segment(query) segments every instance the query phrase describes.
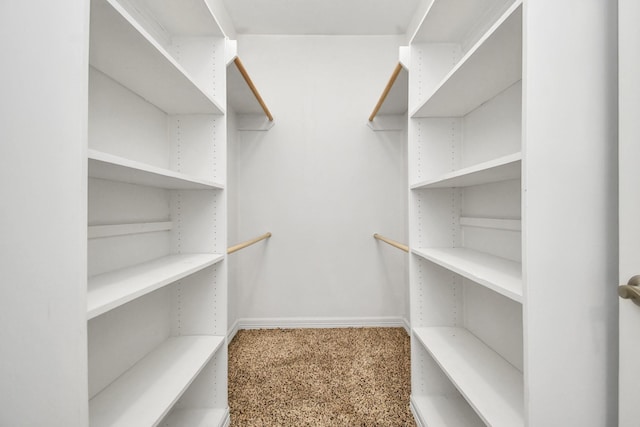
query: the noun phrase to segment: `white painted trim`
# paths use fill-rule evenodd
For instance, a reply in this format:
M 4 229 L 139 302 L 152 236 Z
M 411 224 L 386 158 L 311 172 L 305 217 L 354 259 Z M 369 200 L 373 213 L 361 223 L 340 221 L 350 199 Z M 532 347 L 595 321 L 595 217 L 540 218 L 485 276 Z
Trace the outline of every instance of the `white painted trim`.
M 414 402 L 413 394 L 410 397 L 410 409 L 413 415 L 415 421 L 418 427 L 427 427 L 426 421 L 421 417 L 421 413 Z
M 237 333 L 239 329 L 239 320 L 236 320 L 228 331 L 227 334 L 227 344 L 231 343 L 231 342 Z
M 231 422 L 230 415 L 230 409 L 228 408 L 225 409 L 225 414 L 221 421 L 219 425 L 219 427 L 229 427 Z
M 411 336 L 411 328 L 409 320 L 406 318 L 402 318 L 403 326 L 408 335 Z
M 401 327 L 407 329 L 407 320 L 400 317 L 375 317 L 341 318 L 328 317 L 323 318 L 301 317 L 296 317 L 292 318 L 245 318 L 237 320 L 238 330 L 251 329 L 276 329 L 280 328 L 284 329 L 319 328 L 339 328 L 362 327 Z

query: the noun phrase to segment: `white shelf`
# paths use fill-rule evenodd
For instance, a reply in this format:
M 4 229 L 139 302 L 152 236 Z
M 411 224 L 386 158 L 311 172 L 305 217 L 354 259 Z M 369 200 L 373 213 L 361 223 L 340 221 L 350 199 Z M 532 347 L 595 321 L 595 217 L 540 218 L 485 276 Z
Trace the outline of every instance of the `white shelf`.
M 88 167 L 90 177 L 122 182 L 146 186 L 157 187 L 167 189 L 222 189 L 224 185 L 211 181 L 198 178 L 124 158 L 95 150 L 89 149 L 88 151 L 89 163 Z
M 505 0 L 456 0 L 455 2 L 450 0 L 434 0 L 424 15 L 420 24 L 414 33 L 409 44 L 426 43 L 460 43 L 467 38 L 470 31 L 475 28 L 478 24 L 479 17 L 486 16 L 487 12 L 495 10 Z
M 168 0 L 137 0 L 135 4 L 144 4 L 150 13 L 167 32 L 174 36 L 178 36 L 197 37 L 201 36 L 216 37 L 225 37 L 224 32 L 207 4 L 207 0 L 182 0 L 178 1 Z
M 458 63 L 417 109 L 411 113 L 411 117 L 461 117 L 472 111 L 501 92 L 522 79 L 522 2 L 518 1 L 505 13 Z
M 115 308 L 212 265 L 224 259 L 224 255 L 216 254 L 182 254 L 169 256 L 131 267 L 91 277 L 88 280 L 87 307 L 87 314 L 88 320 Z
M 428 396 L 411 396 L 411 404 L 417 418 L 422 422 L 418 425 L 433 427 L 485 427 L 485 425 L 466 401 L 459 395 L 430 395 Z
M 164 427 L 224 427 L 230 421 L 228 409 L 179 409 L 173 411 L 164 421 L 162 425 Z
M 170 338 L 155 350 L 146 356 L 89 401 L 90 427 L 106 427 L 155 426 L 160 422 L 224 342 L 224 337 L 210 336 L 184 336 Z
M 521 178 L 521 161 L 522 157 L 521 153 L 515 153 L 442 175 L 433 179 L 427 180 L 411 185 L 411 189 L 444 188 L 464 187 Z
M 465 248 L 413 248 L 412 253 L 454 272 L 500 294 L 522 304 L 523 297 L 522 276 L 522 267 L 520 263 L 469 249 Z
M 472 407 L 487 425 L 497 427 L 511 427 L 524 426 L 524 393 L 522 373 L 473 335 L 464 329 L 451 327 L 414 328 L 414 334 Z
M 185 70 L 127 11 L 114 0 L 92 0 L 91 5 L 90 64 L 112 78 L 169 114 L 224 114 L 224 110 L 212 97 L 207 94 L 190 78 Z

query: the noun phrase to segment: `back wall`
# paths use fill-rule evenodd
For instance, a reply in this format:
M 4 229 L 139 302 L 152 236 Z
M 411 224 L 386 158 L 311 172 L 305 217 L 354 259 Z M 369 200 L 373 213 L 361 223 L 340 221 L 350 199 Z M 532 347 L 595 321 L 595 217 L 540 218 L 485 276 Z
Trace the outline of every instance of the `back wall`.
M 373 132 L 365 123 L 398 61 L 398 47 L 403 42 L 400 36 L 239 36 L 238 41 L 239 55 L 275 118 L 275 126 L 267 132 L 229 131 L 229 245 L 272 231 L 272 238 L 230 256 L 229 297 L 229 328 L 241 318 L 241 327 L 278 326 L 337 326 L 385 324 L 408 318 L 407 254 L 375 240 L 372 235 L 377 232 L 406 243 L 406 135 L 400 131 Z

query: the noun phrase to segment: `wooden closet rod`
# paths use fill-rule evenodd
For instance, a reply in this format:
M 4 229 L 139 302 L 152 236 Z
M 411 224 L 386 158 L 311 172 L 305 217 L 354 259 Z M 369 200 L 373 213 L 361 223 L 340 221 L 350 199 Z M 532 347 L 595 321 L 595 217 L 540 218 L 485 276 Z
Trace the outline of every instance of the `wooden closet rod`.
M 228 254 L 235 252 L 247 247 L 267 238 L 271 237 L 271 232 L 268 232 L 256 238 L 237 244 L 228 248 L 227 253 Z
M 393 240 L 380 235 L 381 234 L 375 233 L 373 237 L 386 243 L 397 248 L 402 250 L 406 252 L 409 252 L 409 246 L 405 245 Z
M 395 68 L 389 81 L 386 86 L 375 107 L 373 111 L 369 117 L 369 122 L 373 121 L 383 104 L 399 74 L 402 69 L 402 64 L 398 63 Z
M 237 56 L 234 60 L 234 62 L 242 76 L 254 95 L 258 102 L 262 108 L 266 116 L 268 117 L 269 121 L 273 121 L 273 117 L 265 103 L 254 84 L 248 74 L 245 68 L 240 59 Z

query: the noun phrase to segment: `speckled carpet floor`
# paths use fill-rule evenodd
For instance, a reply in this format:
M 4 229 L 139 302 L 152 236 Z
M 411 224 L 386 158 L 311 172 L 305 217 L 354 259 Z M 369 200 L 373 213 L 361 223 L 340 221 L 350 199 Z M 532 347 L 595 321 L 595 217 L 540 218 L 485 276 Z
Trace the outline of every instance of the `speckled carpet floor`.
M 409 407 L 410 383 L 410 339 L 403 328 L 342 328 L 336 329 L 244 330 L 238 332 L 229 347 L 229 399 L 232 427 L 277 426 L 289 427 L 308 426 L 390 426 L 415 426 Z

